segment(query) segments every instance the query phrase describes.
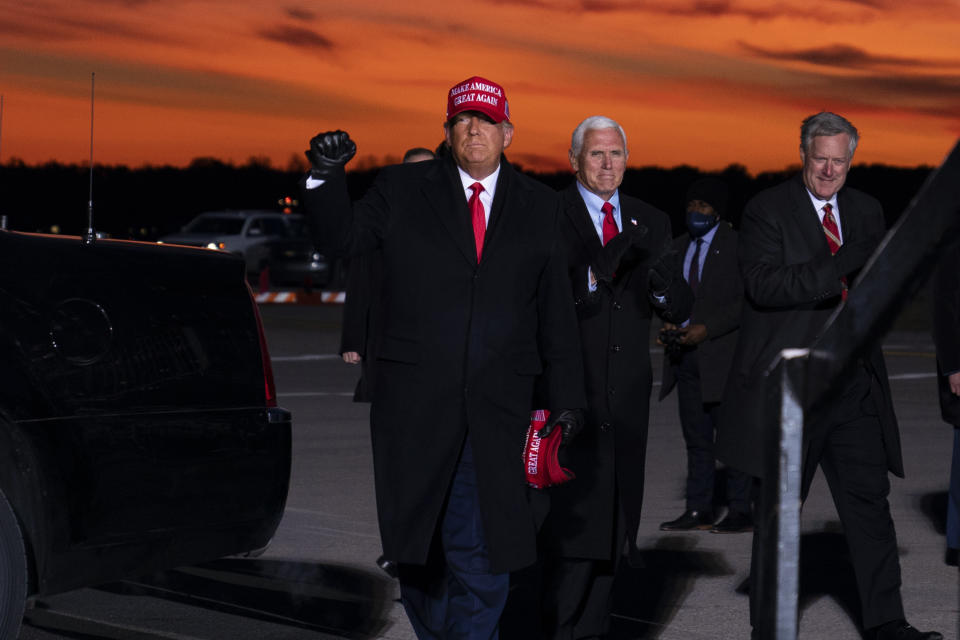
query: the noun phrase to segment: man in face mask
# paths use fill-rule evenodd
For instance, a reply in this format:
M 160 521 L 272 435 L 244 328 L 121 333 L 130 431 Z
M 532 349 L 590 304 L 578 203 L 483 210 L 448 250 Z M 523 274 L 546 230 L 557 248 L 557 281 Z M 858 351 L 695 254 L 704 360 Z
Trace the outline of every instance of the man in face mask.
M 686 195 L 686 225 L 688 233 L 674 240 L 674 247 L 684 258 L 684 276 L 694 293 L 694 306 L 689 318 L 681 324 L 664 323 L 659 340 L 666 348 L 660 399 L 665 398 L 676 385 L 680 419 L 688 456 L 685 512 L 678 518 L 660 525 L 661 530 L 710 530 L 716 533 L 739 533 L 753 530 L 749 496 L 751 480 L 749 476 L 730 468 L 726 469 L 726 488 L 727 516 L 715 524 L 713 511 L 715 470 L 714 435 L 724 384 L 729 371 L 736 343 L 743 296 L 743 287 L 737 260 L 737 234 L 728 223 L 721 221 L 727 202 L 727 187 L 720 179 L 706 177 L 692 184 Z

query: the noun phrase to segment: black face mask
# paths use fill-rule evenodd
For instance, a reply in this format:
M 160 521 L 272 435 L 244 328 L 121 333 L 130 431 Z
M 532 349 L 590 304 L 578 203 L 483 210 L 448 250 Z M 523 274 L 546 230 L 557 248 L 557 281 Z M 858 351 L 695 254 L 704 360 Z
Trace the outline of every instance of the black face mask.
M 698 238 L 704 235 L 719 223 L 719 217 L 713 215 L 700 213 L 695 211 L 686 211 L 686 226 L 688 231 L 692 237 Z

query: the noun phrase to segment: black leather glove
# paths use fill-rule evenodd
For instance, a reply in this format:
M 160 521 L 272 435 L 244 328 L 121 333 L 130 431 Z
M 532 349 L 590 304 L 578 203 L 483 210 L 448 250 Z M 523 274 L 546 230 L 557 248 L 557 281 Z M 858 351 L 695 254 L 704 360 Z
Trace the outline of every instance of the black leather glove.
M 667 296 L 670 288 L 676 278 L 682 278 L 682 262 L 679 252 L 672 249 L 663 253 L 657 261 L 651 266 L 648 276 L 649 291 L 653 305 L 662 308 L 667 303 L 657 299 Z
M 863 267 L 866 262 L 875 250 L 882 238 L 881 234 L 874 234 L 859 240 L 844 242 L 833 257 L 836 266 L 840 276 L 847 276 Z
M 632 248 L 646 250 L 648 241 L 648 228 L 642 224 L 633 225 L 625 221 L 623 230 L 611 239 L 601 250 L 597 257 L 596 262 L 593 266 L 595 275 L 599 281 L 611 282 L 625 253 Z
M 562 430 L 561 437 L 562 444 L 566 444 L 582 430 L 584 423 L 584 417 L 582 409 L 560 409 L 551 412 L 548 420 L 538 433 L 539 438 L 545 438 L 552 432 L 555 427 L 559 426 Z
M 352 141 L 347 133 L 340 130 L 319 133 L 310 140 L 310 148 L 304 152 L 311 165 L 311 176 L 317 179 L 325 180 L 343 174 L 343 166 L 356 154 L 356 144 Z

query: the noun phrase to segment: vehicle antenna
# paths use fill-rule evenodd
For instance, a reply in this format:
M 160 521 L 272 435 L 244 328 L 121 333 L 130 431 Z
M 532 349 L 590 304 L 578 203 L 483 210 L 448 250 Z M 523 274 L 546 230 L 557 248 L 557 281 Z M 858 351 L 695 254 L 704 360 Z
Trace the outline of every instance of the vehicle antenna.
M 92 245 L 96 239 L 96 233 L 94 229 L 93 210 L 93 172 L 94 168 L 93 157 L 94 109 L 94 87 L 95 73 L 91 72 L 91 97 L 90 136 L 89 184 L 88 217 L 88 228 L 82 240 L 84 245 Z
M 0 152 L 2 152 L 2 133 L 3 111 L 3 106 L 4 98 L 3 94 L 0 94 Z M 0 216 L 0 230 L 6 230 L 8 226 L 8 217 L 4 214 Z M 0 153 L 0 164 L 2 164 L 2 153 Z
M 3 110 L 3 104 L 4 96 L 0 93 L 0 152 L 2 152 L 2 132 Z M 2 153 L 0 153 L 0 162 L 2 162 Z

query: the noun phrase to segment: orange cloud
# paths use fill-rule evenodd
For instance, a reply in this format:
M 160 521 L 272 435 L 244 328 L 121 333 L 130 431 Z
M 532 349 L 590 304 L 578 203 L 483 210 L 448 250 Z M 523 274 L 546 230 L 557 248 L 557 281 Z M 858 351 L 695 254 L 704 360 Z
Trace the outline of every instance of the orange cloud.
M 677 0 L 652 3 L 621 0 L 480 0 L 467 16 L 458 6 L 436 0 L 389 5 L 373 0 L 293 2 L 276 6 L 254 0 L 49 0 L 39 3 L 0 0 L 0 90 L 5 96 L 3 159 L 16 156 L 29 162 L 86 160 L 89 72 L 97 71 L 97 159 L 107 163 L 187 165 L 194 156 L 212 156 L 240 162 L 261 155 L 283 167 L 319 129 L 341 128 L 350 131 L 367 158 L 395 157 L 411 146 L 433 147 L 440 139 L 446 90 L 473 73 L 492 78 L 505 85 L 518 131 L 509 156 L 534 169 L 565 167 L 570 131 L 584 116 L 601 113 L 621 121 L 631 140 L 631 165 L 692 165 L 715 170 L 737 162 L 756 172 L 796 163 L 796 140 L 800 119 L 823 108 L 847 115 L 865 134 L 857 160 L 898 164 L 936 164 L 960 134 L 960 78 L 955 41 L 960 21 L 953 3 L 944 1 L 836 0 L 823 2 L 739 0 Z

